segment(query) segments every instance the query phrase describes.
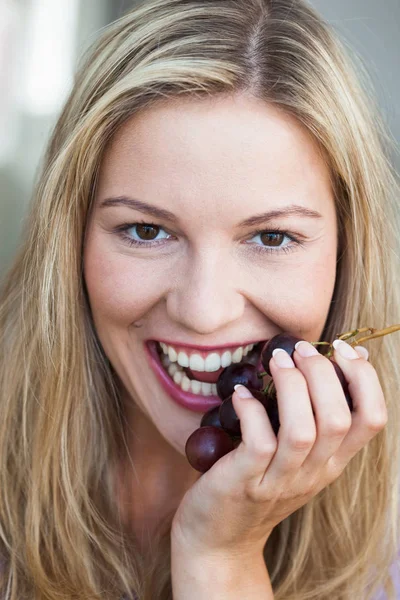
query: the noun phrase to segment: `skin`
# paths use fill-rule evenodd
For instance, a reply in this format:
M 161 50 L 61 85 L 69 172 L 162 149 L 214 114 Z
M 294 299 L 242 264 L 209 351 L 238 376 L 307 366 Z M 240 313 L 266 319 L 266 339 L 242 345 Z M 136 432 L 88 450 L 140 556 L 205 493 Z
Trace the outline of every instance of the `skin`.
M 270 365 L 277 385 L 281 427 L 277 442 L 262 406 L 253 399 L 240 400 L 234 393 L 234 405 L 242 424 L 243 443 L 202 476 L 187 463 L 184 447 L 188 436 L 199 427 L 202 415 L 176 405 L 159 384 L 142 349 L 145 339 L 164 339 L 204 345 L 242 344 L 250 340 L 265 340 L 284 330 L 311 342 L 319 339 L 328 315 L 336 278 L 337 228 L 335 206 L 327 167 L 317 143 L 295 119 L 262 101 L 243 95 L 198 101 L 184 100 L 153 108 L 130 119 L 118 130 L 104 153 L 93 210 L 88 225 L 84 254 L 84 274 L 98 337 L 120 380 L 124 401 L 129 450 L 135 469 L 128 460 L 121 461 L 118 495 L 126 522 L 146 546 L 155 527 L 170 510 L 175 513 L 173 528 L 173 564 L 184 562 L 189 554 L 250 557 L 259 556 L 272 528 L 338 476 L 351 457 L 385 426 L 386 414 L 382 391 L 372 366 L 365 359 L 349 360 L 334 355 L 351 382 L 357 419 L 355 426 L 331 364 L 320 355 L 303 359 L 296 351 L 294 368 L 279 368 L 273 358 Z M 238 223 L 251 216 L 292 204 L 318 211 L 321 218 L 279 217 L 261 226 L 238 229 Z M 113 231 L 119 225 L 141 221 L 159 226 L 152 234 L 159 246 L 132 248 Z M 105 198 L 126 195 L 169 210 L 179 217 L 175 224 L 122 206 L 100 207 Z M 301 240 L 301 246 L 285 236 L 276 241 L 256 233 L 278 228 Z M 293 252 L 257 253 L 256 247 L 277 249 L 292 245 Z M 133 227 L 124 234 L 146 242 L 142 229 Z M 175 591 L 177 599 L 189 592 L 181 577 Z M 330 459 L 346 439 L 339 458 Z M 225 519 L 215 520 L 221 511 Z

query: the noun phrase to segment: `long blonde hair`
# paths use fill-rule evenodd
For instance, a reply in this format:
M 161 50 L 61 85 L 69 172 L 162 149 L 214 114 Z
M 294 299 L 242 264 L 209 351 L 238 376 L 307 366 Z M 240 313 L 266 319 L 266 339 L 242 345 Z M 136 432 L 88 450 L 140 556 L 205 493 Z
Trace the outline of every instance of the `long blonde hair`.
M 18 253 L 3 283 L 0 299 L 0 551 L 5 561 L 0 587 L 7 600 L 117 599 L 134 591 L 141 600 L 167 600 L 172 598 L 168 541 L 170 520 L 160 535 L 152 562 L 141 558 L 132 536 L 122 526 L 115 495 L 115 476 L 124 433 L 122 409 L 114 371 L 99 342 L 91 317 L 82 269 L 83 244 L 104 147 L 120 125 L 135 113 L 159 103 L 239 93 L 254 95 L 295 116 L 320 144 L 330 168 L 340 226 L 340 245 L 336 286 L 322 339 L 332 341 L 336 334 L 360 326 L 382 327 L 399 322 L 399 182 L 389 159 L 394 146 L 378 110 L 370 80 L 359 59 L 352 63 L 345 45 L 304 0 L 146 0 L 104 30 L 78 69 L 75 83 L 53 133 L 39 174 Z M 368 600 L 382 583 L 390 593 L 389 567 L 396 554 L 398 539 L 400 333 L 366 343 L 384 390 L 389 414 L 388 425 L 352 460 L 338 480 L 276 527 L 264 550 L 276 600 Z

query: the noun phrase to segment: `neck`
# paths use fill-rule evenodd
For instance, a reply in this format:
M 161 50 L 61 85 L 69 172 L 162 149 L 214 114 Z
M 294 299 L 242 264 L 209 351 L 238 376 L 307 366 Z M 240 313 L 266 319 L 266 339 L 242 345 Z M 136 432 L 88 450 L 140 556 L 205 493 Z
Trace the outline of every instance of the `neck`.
M 186 457 L 177 452 L 161 435 L 154 425 L 135 405 L 128 416 L 126 429 L 127 447 L 125 454 L 120 463 L 119 480 L 119 502 L 122 516 L 125 526 L 134 533 L 142 550 L 147 549 L 157 530 L 174 515 L 184 495 L 201 475 L 189 465 Z

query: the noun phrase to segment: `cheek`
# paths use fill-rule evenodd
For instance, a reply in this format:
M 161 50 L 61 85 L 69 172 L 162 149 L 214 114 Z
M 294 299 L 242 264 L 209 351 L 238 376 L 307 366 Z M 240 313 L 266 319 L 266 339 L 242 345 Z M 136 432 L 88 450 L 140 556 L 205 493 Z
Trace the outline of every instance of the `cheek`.
M 333 252 L 310 262 L 298 263 L 292 271 L 285 271 L 285 275 L 275 277 L 274 286 L 276 292 L 273 297 L 274 306 L 270 306 L 268 312 L 272 319 L 283 330 L 297 331 L 298 334 L 316 341 L 320 336 L 328 316 L 336 278 L 336 254 Z
M 133 268 L 132 257 L 117 252 L 103 251 L 94 242 L 87 247 L 84 259 L 84 274 L 91 308 L 96 327 L 101 328 L 105 324 L 126 325 L 138 319 L 148 311 L 158 300 L 163 288 L 163 272 L 158 273 L 157 268 L 151 268 L 143 262 L 136 261 Z

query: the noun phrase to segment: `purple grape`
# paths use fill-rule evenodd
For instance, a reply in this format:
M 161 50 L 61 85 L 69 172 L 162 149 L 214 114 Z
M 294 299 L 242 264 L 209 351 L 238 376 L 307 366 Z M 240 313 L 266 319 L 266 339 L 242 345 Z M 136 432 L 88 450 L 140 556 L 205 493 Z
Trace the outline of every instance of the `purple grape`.
M 295 348 L 295 344 L 302 339 L 287 333 L 280 333 L 269 340 L 264 346 L 261 353 L 261 361 L 264 368 L 267 373 L 271 376 L 271 373 L 269 369 L 269 363 L 272 357 L 273 351 L 277 348 L 283 348 L 292 358 Z
M 265 408 L 268 401 L 268 398 L 262 390 L 251 389 L 250 387 L 250 391 L 254 397 L 262 403 Z
M 263 404 L 268 416 L 273 430 L 276 436 L 277 436 L 280 426 L 278 407 L 277 397 L 275 387 L 271 392 L 270 391 L 266 397 L 264 394 L 264 399 Z
M 211 426 L 222 428 L 222 425 L 220 421 L 219 414 L 220 405 L 219 405 L 215 407 L 214 407 L 204 414 L 201 420 L 200 427 Z
M 224 369 L 221 373 L 217 381 L 217 393 L 220 398 L 224 400 L 233 394 L 235 385 L 240 384 L 244 385 L 249 388 L 256 389 L 261 389 L 263 384 L 262 379 L 258 377 L 258 371 L 256 366 L 246 362 L 247 363 L 233 363 Z
M 241 434 L 240 422 L 236 412 L 233 406 L 232 398 L 232 394 L 228 397 L 227 397 L 219 407 L 219 419 L 224 430 L 228 432 L 231 435 L 240 436 Z
M 221 424 L 225 431 L 234 436 L 241 436 L 240 421 L 233 406 L 232 395 L 231 395 L 219 406 L 219 415 Z M 280 425 L 279 421 L 276 394 L 267 396 L 260 390 L 249 388 L 250 391 L 255 398 L 260 401 L 265 408 L 275 434 L 276 435 Z
M 188 460 L 192 467 L 198 471 L 204 473 L 210 469 L 220 458 L 234 449 L 234 443 L 229 434 L 222 429 L 212 426 L 206 426 L 196 429 L 189 437 L 185 446 L 185 452 Z

